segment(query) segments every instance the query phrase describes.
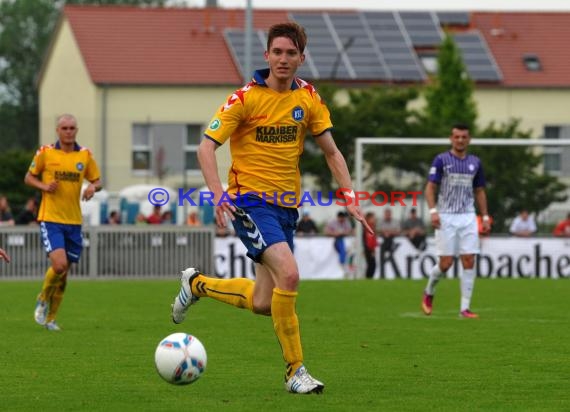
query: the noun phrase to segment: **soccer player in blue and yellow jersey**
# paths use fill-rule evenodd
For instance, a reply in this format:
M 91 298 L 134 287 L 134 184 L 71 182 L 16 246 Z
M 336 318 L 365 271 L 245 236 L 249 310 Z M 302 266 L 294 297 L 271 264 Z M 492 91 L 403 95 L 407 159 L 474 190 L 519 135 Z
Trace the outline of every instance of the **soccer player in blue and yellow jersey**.
M 101 190 L 100 173 L 92 153 L 89 149 L 79 146 L 75 139 L 78 131 L 76 118 L 68 113 L 58 117 L 56 131 L 59 139 L 56 143 L 42 146 L 36 153 L 25 177 L 25 183 L 42 191 L 42 197 L 38 215 L 43 243 L 51 264 L 46 272 L 42 289 L 38 297 L 34 314 L 35 321 L 49 330 L 60 330 L 55 320 L 58 309 L 63 298 L 70 263 L 78 263 L 82 249 L 82 216 L 80 206 L 80 198 L 83 181 L 87 179 L 90 183 L 83 192 L 82 200 L 90 200 L 96 191 Z
M 471 311 L 470 306 L 475 277 L 474 267 L 475 255 L 479 253 L 479 238 L 474 204 L 476 200 L 482 218 L 484 234 L 490 230 L 490 219 L 488 215 L 483 168 L 480 160 L 477 156 L 467 153 L 470 137 L 468 125 L 458 124 L 453 126 L 450 137 L 451 149 L 436 156 L 431 166 L 425 191 L 425 196 L 430 212 L 432 225 L 435 229 L 435 239 L 439 262 L 431 269 L 428 282 L 422 299 L 422 309 L 427 316 L 432 313 L 435 288 L 440 279 L 450 268 L 456 255 L 460 255 L 463 271 L 460 281 L 461 291 L 460 316 L 464 318 L 478 318 L 477 314 Z
M 285 388 L 294 393 L 321 393 L 325 384 L 310 376 L 304 365 L 298 319 L 295 307 L 299 278 L 299 270 L 293 254 L 293 237 L 298 217 L 297 204 L 290 199 L 299 199 L 300 183 L 299 158 L 301 154 L 306 131 L 310 132 L 324 153 L 328 165 L 339 186 L 346 189 L 349 197 L 354 197 L 351 180 L 345 160 L 335 144 L 330 131 L 332 126 L 328 109 L 313 86 L 295 76 L 297 68 L 303 63 L 306 40 L 304 29 L 295 23 L 285 23 L 272 26 L 269 31 L 265 56 L 269 69 L 255 71 L 252 81 L 229 96 L 212 119 L 198 150 L 198 157 L 205 180 L 214 197 L 216 221 L 219 227 L 225 227 L 227 214 L 231 219 L 235 230 L 248 250 L 248 256 L 255 262 L 256 282 L 245 278 L 220 279 L 206 276 L 193 267 L 182 271 L 182 286 L 173 303 L 172 316 L 175 323 L 183 322 L 188 307 L 205 296 L 270 317 L 286 363 Z M 228 180 L 228 190 L 224 192 L 217 168 L 215 150 L 229 140 L 232 159 Z M 359 208 L 352 203 L 347 210 L 370 231 Z

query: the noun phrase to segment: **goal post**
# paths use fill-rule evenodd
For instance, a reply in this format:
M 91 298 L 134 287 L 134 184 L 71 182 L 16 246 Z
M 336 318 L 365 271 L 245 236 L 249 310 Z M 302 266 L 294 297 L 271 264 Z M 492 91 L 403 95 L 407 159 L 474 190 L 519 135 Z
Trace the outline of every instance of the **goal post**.
M 363 152 L 364 146 L 369 145 L 399 145 L 410 146 L 414 145 L 423 146 L 443 146 L 450 145 L 450 138 L 418 137 L 411 138 L 395 137 L 356 137 L 355 142 L 355 180 L 354 191 L 359 191 L 363 190 L 363 165 L 364 167 Z M 488 138 L 472 138 L 469 146 L 539 146 L 537 147 L 552 146 L 556 147 L 563 146 L 570 147 L 570 139 L 530 139 Z M 355 269 L 353 277 L 360 277 L 358 272 L 362 266 L 362 255 L 363 251 L 362 238 L 363 233 L 361 224 L 356 224 L 355 239 L 354 243 L 355 247 L 354 263 Z M 431 162 L 432 158 L 427 160 Z

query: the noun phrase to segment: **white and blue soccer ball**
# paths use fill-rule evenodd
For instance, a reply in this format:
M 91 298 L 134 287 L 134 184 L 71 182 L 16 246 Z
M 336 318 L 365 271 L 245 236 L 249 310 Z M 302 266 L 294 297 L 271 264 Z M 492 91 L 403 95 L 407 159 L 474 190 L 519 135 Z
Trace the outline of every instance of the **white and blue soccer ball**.
M 205 372 L 207 361 L 207 356 L 206 351 L 203 345 L 195 336 L 184 333 L 174 333 L 161 340 L 156 349 L 155 354 L 155 362 L 156 368 L 160 376 L 169 383 L 177 385 L 184 385 L 189 384 L 197 380 Z

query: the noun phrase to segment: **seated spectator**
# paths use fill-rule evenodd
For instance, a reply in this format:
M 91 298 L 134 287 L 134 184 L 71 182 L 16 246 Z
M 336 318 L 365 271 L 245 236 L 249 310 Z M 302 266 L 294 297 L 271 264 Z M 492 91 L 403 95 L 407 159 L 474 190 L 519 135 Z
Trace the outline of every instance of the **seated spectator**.
M 512 222 L 509 230 L 512 235 L 519 237 L 529 237 L 533 235 L 537 230 L 537 229 L 533 216 L 529 215 L 528 211 L 523 209 L 520 213 Z
M 114 225 L 120 225 L 121 223 L 120 215 L 118 211 L 115 210 L 110 212 L 107 222 L 107 224 Z
M 392 211 L 388 208 L 384 210 L 384 214 L 383 219 L 380 223 L 378 233 L 382 238 L 382 242 L 380 248 L 381 256 L 384 256 L 387 252 L 391 252 L 394 246 L 393 239 L 401 233 L 400 224 L 392 218 Z
M 418 218 L 416 208 L 411 208 L 409 217 L 402 223 L 402 233 L 408 238 L 415 248 L 422 251 L 426 249 L 426 231 L 424 223 L 422 220 Z
M 10 208 L 7 197 L 4 195 L 0 195 L 0 226 L 13 226 L 15 223 L 15 221 Z
M 567 218 L 559 222 L 556 226 L 553 231 L 553 235 L 557 237 L 570 237 L 570 213 L 568 213 Z
M 146 219 L 146 220 L 148 224 L 162 224 L 162 219 L 161 206 L 157 205 L 155 205 L 153 209 L 153 211 Z
M 29 197 L 24 208 L 18 215 L 15 223 L 18 225 L 32 225 L 37 224 L 37 203 L 35 197 Z
M 315 235 L 318 233 L 318 229 L 314 221 L 310 216 L 310 214 L 308 211 L 304 211 L 301 220 L 298 222 L 296 230 L 296 235 L 301 236 L 311 235 Z
M 202 225 L 198 214 L 196 211 L 193 211 L 189 213 L 187 218 L 186 223 L 189 226 L 200 226 Z

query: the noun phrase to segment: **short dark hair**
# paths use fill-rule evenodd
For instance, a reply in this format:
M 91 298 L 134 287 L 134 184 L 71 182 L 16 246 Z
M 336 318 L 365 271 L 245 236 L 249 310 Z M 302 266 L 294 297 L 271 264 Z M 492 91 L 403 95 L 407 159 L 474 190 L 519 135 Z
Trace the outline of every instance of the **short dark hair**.
M 470 129 L 469 125 L 468 125 L 464 123 L 455 123 L 452 127 L 452 129 L 465 130 L 469 131 Z
M 269 51 L 272 43 L 275 38 L 280 37 L 286 37 L 290 39 L 297 48 L 301 54 L 303 53 L 307 43 L 307 37 L 304 28 L 296 23 L 292 22 L 285 23 L 276 24 L 270 27 L 267 40 L 267 51 Z

